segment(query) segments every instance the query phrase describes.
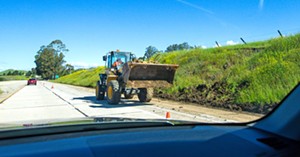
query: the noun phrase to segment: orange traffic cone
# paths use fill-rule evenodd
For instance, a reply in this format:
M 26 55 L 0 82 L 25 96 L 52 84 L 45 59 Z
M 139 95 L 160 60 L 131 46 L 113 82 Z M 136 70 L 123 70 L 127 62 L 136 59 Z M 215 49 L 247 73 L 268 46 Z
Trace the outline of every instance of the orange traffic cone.
M 170 112 L 167 112 L 166 114 L 166 118 L 171 118 Z

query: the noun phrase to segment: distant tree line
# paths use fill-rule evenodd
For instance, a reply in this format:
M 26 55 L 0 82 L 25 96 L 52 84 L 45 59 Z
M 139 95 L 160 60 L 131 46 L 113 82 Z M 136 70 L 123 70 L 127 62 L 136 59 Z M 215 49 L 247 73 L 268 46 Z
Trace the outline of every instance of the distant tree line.
M 169 52 L 183 50 L 187 50 L 197 48 L 197 46 L 191 46 L 186 42 L 184 42 L 180 44 L 173 44 L 168 46 L 165 51 L 159 51 L 156 47 L 152 46 L 150 46 L 146 47 L 146 49 L 145 53 L 143 57 L 143 59 L 148 59 L 150 58 L 155 54 L 159 52 Z
M 9 70 L 10 71 L 0 74 L 3 76 L 8 75 L 12 76 L 10 75 L 25 75 L 25 71 L 17 70 Z
M 37 69 L 33 68 L 29 71 L 26 71 L 28 72 L 24 75 L 27 77 L 35 77 L 36 75 L 36 70 Z

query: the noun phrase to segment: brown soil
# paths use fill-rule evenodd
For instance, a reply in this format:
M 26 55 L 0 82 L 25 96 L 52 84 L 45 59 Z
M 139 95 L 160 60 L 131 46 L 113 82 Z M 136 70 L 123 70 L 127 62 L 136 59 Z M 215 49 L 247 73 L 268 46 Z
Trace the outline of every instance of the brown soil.
M 153 98 L 155 99 L 152 99 L 151 103 L 155 104 L 156 106 L 170 109 L 191 114 L 197 115 L 202 114 L 206 114 L 225 119 L 236 120 L 234 121 L 244 122 L 248 122 L 259 119 L 260 118 L 264 116 L 263 114 L 250 113 L 246 112 L 236 111 L 230 111 L 222 109 L 219 109 L 202 106 L 198 104 L 188 103 L 178 102 L 170 100 L 166 100 L 158 98 Z
M 195 87 L 184 88 L 179 90 L 177 93 L 173 94 L 168 94 L 164 92 L 161 90 L 156 90 L 154 94 L 155 94 L 156 97 L 164 99 L 178 101 L 186 103 L 187 102 L 197 104 L 202 106 L 218 108 L 225 109 L 231 111 L 240 111 L 238 112 L 244 111 L 248 112 L 261 114 L 265 114 L 271 111 L 275 106 L 275 104 L 269 104 L 261 105 L 252 103 L 238 104 L 237 105 L 234 101 L 235 96 L 236 98 L 236 93 L 232 93 L 232 92 L 227 90 L 229 89 L 227 84 L 222 82 L 221 83 L 217 82 L 210 87 L 206 86 L 205 84 L 201 84 Z M 237 90 L 244 88 L 247 88 L 248 84 L 248 82 L 244 82 L 239 85 Z

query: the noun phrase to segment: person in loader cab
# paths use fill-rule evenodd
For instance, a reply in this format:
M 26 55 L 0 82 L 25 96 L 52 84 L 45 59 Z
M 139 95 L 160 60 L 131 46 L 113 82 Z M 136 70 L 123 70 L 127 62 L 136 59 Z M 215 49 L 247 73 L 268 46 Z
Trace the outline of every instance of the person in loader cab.
M 113 63 L 112 67 L 116 67 L 115 68 L 122 64 L 123 63 L 121 59 L 119 58 Z
M 121 59 L 122 58 L 118 58 L 112 65 L 112 66 L 115 70 L 115 72 L 113 72 L 117 75 L 121 75 L 120 69 L 120 65 L 124 64 L 123 63 Z

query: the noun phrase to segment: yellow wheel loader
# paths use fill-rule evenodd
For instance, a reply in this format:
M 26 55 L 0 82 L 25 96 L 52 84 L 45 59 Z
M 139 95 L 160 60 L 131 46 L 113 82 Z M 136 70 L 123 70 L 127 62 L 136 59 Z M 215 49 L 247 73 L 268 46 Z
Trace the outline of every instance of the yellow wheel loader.
M 167 87 L 173 85 L 174 76 L 178 65 L 165 64 L 147 63 L 140 61 L 136 60 L 135 55 L 129 52 L 111 51 L 106 54 L 103 58 L 105 62 L 106 71 L 103 74 L 99 74 L 100 79 L 96 85 L 96 100 L 104 100 L 106 94 L 108 104 L 118 104 L 120 101 L 122 93 L 125 99 L 131 99 L 135 95 L 137 95 L 140 102 L 150 102 L 152 98 L 153 94 L 153 88 L 162 87 Z

